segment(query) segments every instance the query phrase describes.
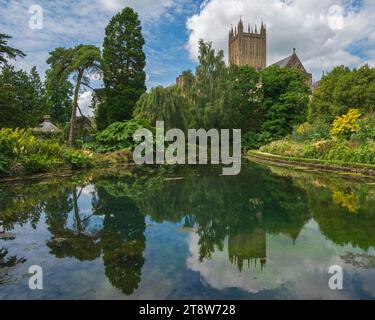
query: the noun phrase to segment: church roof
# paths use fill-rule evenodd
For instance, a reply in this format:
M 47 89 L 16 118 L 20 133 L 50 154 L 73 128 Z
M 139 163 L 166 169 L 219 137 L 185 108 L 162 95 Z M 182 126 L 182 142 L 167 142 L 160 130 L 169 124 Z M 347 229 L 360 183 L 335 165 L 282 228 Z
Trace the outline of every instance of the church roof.
M 273 64 L 281 67 L 286 67 L 289 63 L 293 57 L 295 55 L 293 54 Z
M 307 72 L 301 61 L 297 55 L 296 53 L 296 49 L 294 47 L 292 55 L 289 56 L 279 61 L 272 65 L 276 65 L 280 67 L 294 67 L 300 69 L 306 73 L 307 75 Z

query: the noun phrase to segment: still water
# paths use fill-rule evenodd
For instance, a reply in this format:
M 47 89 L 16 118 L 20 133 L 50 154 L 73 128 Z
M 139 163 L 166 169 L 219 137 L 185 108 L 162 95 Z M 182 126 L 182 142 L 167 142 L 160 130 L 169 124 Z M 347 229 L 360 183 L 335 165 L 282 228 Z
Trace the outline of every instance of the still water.
M 324 174 L 308 173 L 244 162 L 239 176 L 220 176 L 221 168 L 208 167 L 148 168 L 131 167 L 109 169 L 85 173 L 77 176 L 24 183 L 0 184 L 0 299 L 219 299 L 373 299 L 375 295 L 375 184 L 350 180 Z M 28 268 L 34 264 L 43 267 L 43 290 L 30 290 L 28 286 Z M 343 269 L 343 290 L 331 290 L 327 284 L 331 275 L 327 272 L 331 265 L 340 265 Z

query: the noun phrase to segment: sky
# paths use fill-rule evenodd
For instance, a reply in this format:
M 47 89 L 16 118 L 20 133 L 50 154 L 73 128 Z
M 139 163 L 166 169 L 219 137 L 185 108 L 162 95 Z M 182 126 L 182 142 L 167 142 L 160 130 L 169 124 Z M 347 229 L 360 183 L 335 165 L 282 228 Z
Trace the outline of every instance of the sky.
M 313 73 L 313 77 L 317 80 L 321 77 L 322 71 L 329 71 L 336 65 L 344 64 L 354 68 L 367 63 L 375 67 L 375 0 L 184 0 L 68 0 L 62 1 L 40 0 L 0 0 L 0 33 L 11 34 L 10 44 L 26 53 L 28 57 L 12 62 L 16 67 L 28 70 L 35 64 L 43 79 L 48 66 L 46 62 L 49 52 L 58 46 L 69 47 L 83 43 L 96 45 L 102 47 L 105 27 L 112 16 L 128 5 L 139 13 L 145 39 L 147 85 L 149 89 L 157 85 L 167 86 L 174 83 L 176 76 L 184 70 L 194 70 L 197 60 L 199 39 L 212 41 L 215 49 L 224 51 L 227 60 L 228 32 L 231 26 L 236 25 L 241 16 L 245 24 L 260 24 L 262 19 L 267 26 L 267 64 L 269 65 L 291 54 L 292 48 L 296 48 L 297 53 L 308 71 Z M 87 115 L 91 112 L 88 108 L 91 98 L 91 91 L 81 93 L 80 104 Z M 42 20 L 32 8 L 36 5 L 43 9 Z M 94 81 L 95 86 L 100 86 L 99 81 Z

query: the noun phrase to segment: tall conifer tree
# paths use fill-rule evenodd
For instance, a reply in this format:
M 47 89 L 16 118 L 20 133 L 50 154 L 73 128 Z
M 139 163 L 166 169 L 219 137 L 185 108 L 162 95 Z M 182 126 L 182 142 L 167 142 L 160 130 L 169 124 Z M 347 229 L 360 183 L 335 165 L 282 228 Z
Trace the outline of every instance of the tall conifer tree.
M 105 103 L 101 103 L 98 107 L 106 109 L 98 111 L 100 115 L 98 126 L 103 128 L 114 122 L 126 120 L 131 118 L 136 103 L 142 94 L 146 91 L 145 82 L 146 75 L 144 70 L 146 62 L 143 47 L 145 42 L 142 33 L 141 23 L 136 12 L 132 9 L 127 7 L 112 18 L 105 31 L 105 36 L 103 46 L 103 77 L 105 88 Z

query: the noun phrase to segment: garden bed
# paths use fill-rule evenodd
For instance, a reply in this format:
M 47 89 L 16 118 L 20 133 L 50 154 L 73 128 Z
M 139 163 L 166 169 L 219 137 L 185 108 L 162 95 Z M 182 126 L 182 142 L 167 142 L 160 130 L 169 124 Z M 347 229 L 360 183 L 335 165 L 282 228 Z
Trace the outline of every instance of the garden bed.
M 252 150 L 247 152 L 247 157 L 254 160 L 261 162 L 269 163 L 303 169 L 313 169 L 319 171 L 323 171 L 337 173 L 347 175 L 365 177 L 369 177 L 375 180 L 375 165 L 361 164 L 351 163 L 347 163 L 336 161 L 297 158 L 291 157 L 287 157 L 265 153 L 258 151 Z

